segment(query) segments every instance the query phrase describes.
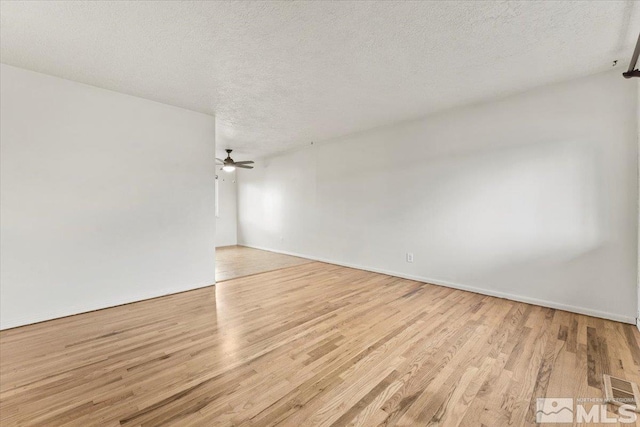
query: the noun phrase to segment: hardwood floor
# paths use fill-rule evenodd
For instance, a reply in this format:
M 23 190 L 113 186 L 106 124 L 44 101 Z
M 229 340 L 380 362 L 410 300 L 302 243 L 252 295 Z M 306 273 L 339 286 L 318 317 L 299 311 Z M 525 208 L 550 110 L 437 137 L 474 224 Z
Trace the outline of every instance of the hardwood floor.
M 247 276 L 255 274 L 308 263 L 312 261 L 307 259 L 241 246 L 228 246 L 216 248 L 216 282 L 220 282 L 235 278 Z
M 116 426 L 311 425 L 480 426 L 533 425 L 535 397 L 601 397 L 602 372 L 640 382 L 640 335 L 634 326 L 312 261 L 306 264 L 229 281 L 211 287 L 1 332 L 0 337 L 0 425 L 5 426 Z

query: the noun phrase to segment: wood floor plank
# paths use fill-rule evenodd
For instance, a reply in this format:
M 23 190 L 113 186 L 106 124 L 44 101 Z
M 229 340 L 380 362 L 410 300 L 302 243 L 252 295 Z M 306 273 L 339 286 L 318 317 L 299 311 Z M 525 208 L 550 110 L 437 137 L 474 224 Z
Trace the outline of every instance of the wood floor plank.
M 640 383 L 640 335 L 633 326 L 378 274 L 306 260 L 300 264 L 226 281 L 211 287 L 0 332 L 0 426 L 187 426 L 240 425 L 330 426 L 415 425 L 463 426 L 535 425 L 534 407 L 536 397 L 600 397 L 601 374 L 607 372 Z

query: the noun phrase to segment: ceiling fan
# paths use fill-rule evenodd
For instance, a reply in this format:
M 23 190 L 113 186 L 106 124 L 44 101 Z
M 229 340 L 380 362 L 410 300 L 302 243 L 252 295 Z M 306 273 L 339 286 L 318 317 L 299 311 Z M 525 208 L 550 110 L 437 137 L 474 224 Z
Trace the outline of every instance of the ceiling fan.
M 235 170 L 235 168 L 253 169 L 253 166 L 249 166 L 255 162 L 251 161 L 241 161 L 235 162 L 230 156 L 232 149 L 226 149 L 227 154 L 227 158 L 223 160 L 216 157 L 217 164 L 222 165 L 222 169 L 227 172 L 231 172 Z

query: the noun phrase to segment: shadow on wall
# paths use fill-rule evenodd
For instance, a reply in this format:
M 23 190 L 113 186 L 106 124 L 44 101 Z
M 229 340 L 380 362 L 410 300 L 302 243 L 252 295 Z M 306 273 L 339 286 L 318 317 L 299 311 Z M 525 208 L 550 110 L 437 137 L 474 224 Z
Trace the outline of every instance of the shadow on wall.
M 477 274 L 511 265 L 544 258 L 555 263 L 565 263 L 601 246 L 606 237 L 606 225 L 597 147 L 589 142 L 553 141 L 464 154 L 421 164 L 406 164 L 402 173 L 403 192 L 411 194 L 415 204 L 414 209 L 395 209 L 394 193 L 389 194 L 387 208 L 378 212 L 382 217 L 370 219 L 375 223 L 391 222 L 401 229 L 399 235 L 416 235 L 418 241 L 437 242 L 438 250 L 430 255 L 433 263 L 444 269 L 455 269 L 459 259 L 465 259 L 465 269 L 472 269 Z M 376 215 L 376 209 L 365 210 L 362 214 Z

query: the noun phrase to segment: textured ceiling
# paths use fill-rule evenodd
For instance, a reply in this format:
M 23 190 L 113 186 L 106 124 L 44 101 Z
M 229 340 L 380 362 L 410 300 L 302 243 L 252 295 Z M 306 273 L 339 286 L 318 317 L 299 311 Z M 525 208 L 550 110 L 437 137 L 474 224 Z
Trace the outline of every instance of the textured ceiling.
M 627 66 L 640 26 L 640 4 L 632 1 L 530 2 L 483 1 L 403 2 L 186 2 L 3 1 L 1 5 L 1 62 L 218 116 L 218 148 L 235 148 L 239 158 L 267 154 L 361 130 L 413 118 L 440 110 L 608 69 L 616 58 L 621 72 Z

